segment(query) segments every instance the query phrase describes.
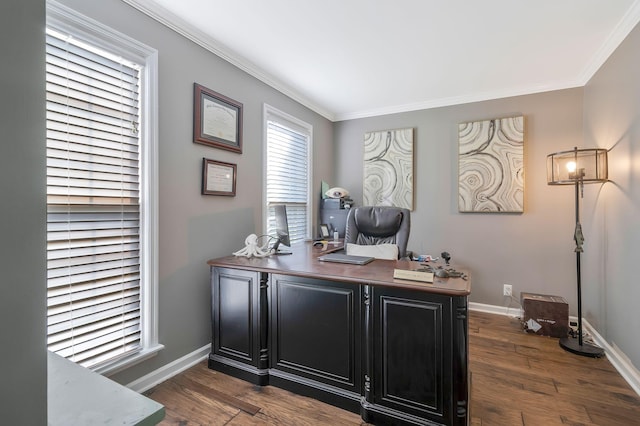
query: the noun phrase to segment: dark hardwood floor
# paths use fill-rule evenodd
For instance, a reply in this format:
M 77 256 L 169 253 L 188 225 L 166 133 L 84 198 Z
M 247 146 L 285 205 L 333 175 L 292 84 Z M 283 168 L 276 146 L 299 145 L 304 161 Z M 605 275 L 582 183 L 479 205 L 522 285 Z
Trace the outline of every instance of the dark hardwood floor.
M 536 426 L 559 425 L 640 425 L 640 398 L 617 372 L 606 358 L 598 359 L 585 358 L 568 353 L 560 348 L 557 339 L 532 335 L 523 332 L 519 320 L 508 317 L 472 311 L 469 319 L 471 388 L 471 425 L 519 425 Z M 208 369 L 204 361 L 146 392 L 147 396 L 165 405 L 166 415 L 162 425 L 260 425 L 364 425 L 359 415 L 270 386 L 260 387 Z

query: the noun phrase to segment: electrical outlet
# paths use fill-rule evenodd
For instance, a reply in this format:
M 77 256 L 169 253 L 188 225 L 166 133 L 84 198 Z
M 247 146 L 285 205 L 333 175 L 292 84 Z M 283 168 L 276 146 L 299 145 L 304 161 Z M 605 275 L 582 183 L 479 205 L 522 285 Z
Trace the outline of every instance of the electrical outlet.
M 503 287 L 503 296 L 512 296 L 512 285 L 506 284 L 504 284 Z

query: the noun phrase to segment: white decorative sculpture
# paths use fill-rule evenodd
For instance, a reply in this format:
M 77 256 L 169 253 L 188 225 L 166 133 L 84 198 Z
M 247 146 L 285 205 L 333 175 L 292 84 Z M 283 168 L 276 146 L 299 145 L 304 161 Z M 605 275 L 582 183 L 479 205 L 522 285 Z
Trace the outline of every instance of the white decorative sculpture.
M 335 187 L 328 189 L 325 193 L 326 196 L 330 198 L 341 198 L 349 196 L 349 191 L 343 188 L 339 187 Z
M 249 258 L 253 256 L 254 257 L 263 257 L 268 256 L 272 253 L 270 249 L 266 249 L 266 244 L 264 247 L 260 247 L 258 243 L 258 238 L 256 234 L 249 234 L 245 240 L 245 247 L 233 253 L 233 255 L 237 256 L 241 256 Z

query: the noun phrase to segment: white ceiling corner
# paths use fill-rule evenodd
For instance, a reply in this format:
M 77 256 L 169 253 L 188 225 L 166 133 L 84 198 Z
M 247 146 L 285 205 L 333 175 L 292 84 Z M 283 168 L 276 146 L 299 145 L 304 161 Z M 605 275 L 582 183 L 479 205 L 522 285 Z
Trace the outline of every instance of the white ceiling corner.
M 616 26 L 612 30 L 600 49 L 595 52 L 590 61 L 586 63 L 578 79 L 579 85 L 582 86 L 586 85 L 588 82 L 598 70 L 640 21 L 640 0 L 635 0 Z

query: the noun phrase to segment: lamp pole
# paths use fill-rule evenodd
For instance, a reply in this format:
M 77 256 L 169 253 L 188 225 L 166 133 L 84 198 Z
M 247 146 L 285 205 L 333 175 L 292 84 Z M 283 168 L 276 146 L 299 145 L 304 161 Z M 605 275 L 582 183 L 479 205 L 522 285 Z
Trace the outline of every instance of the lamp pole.
M 577 147 L 574 148 L 575 156 L 575 162 L 576 168 L 573 177 L 575 180 L 575 214 L 576 226 L 574 232 L 574 240 L 576 244 L 575 250 L 576 256 L 577 305 L 578 311 L 578 339 L 576 344 L 576 340 L 570 337 L 564 337 L 560 339 L 559 345 L 567 351 L 580 355 L 590 357 L 600 357 L 604 355 L 604 351 L 602 348 L 583 342 L 582 313 L 581 290 L 581 254 L 583 251 L 584 238 L 580 222 L 580 196 L 584 187 L 584 180 L 585 172 L 584 168 L 577 168 L 578 163 L 577 158 Z
M 584 184 L 582 178 L 584 172 L 580 170 L 575 185 L 575 209 L 576 227 L 574 233 L 574 239 L 576 243 L 575 254 L 576 252 L 577 299 L 578 319 L 578 343 L 581 348 L 583 346 L 582 323 L 581 283 L 581 253 L 583 252 L 582 243 L 585 241 L 582 233 L 580 221 L 579 194 L 579 186 Z

